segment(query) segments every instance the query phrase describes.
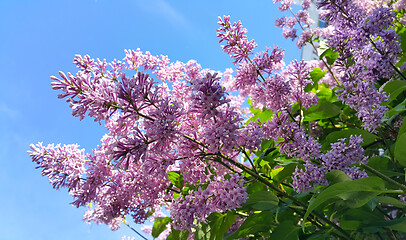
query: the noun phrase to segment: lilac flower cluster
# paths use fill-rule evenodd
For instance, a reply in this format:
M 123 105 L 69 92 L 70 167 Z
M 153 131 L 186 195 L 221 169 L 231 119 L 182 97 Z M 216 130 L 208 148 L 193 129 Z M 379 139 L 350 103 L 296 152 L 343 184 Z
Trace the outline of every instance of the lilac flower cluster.
M 289 0 L 273 0 L 274 3 L 280 2 L 282 4 L 277 8 L 282 12 L 283 12 L 289 9 L 293 16 L 289 17 L 284 16 L 276 19 L 275 22 L 275 26 L 283 29 L 282 35 L 286 39 L 291 39 L 292 41 L 298 38 L 297 42 L 297 45 L 300 49 L 307 42 L 311 39 L 314 34 L 314 29 L 310 27 L 315 23 L 310 17 L 309 12 L 306 10 L 309 9 L 311 5 L 311 1 L 307 0 L 303 1 L 301 5 L 303 10 L 300 10 L 296 13 L 294 13 L 291 7 L 294 3 L 293 1 Z M 299 37 L 298 36 L 298 31 L 295 27 L 297 23 L 302 31 Z
M 238 110 L 242 103 L 241 99 L 229 97 L 220 81 L 234 81 L 229 69 L 223 74 L 204 70 L 195 61 L 170 63 L 166 56 L 152 56 L 148 51 L 144 54 L 138 49 L 134 51 L 126 50 L 123 62 L 115 60 L 110 63 L 76 55 L 74 62 L 80 70 L 76 75 L 60 73 L 60 78 L 53 77 L 52 88 L 63 92 L 57 97 L 66 99 L 73 111 L 73 115 L 83 119 L 86 114 L 100 123 L 104 123 L 109 132 L 102 140 L 102 144 L 90 154 L 85 155 L 83 150 L 78 150 L 76 145 L 68 146 L 32 146 L 31 158 L 43 169 L 43 174 L 48 175 L 55 188 L 68 187 L 70 193 L 74 198 L 73 204 L 78 207 L 93 203 L 84 217 L 85 221 L 108 224 L 112 229 L 117 229 L 122 218 L 128 215 L 133 216 L 135 222 L 140 223 L 146 220 L 149 212 L 153 212 L 165 203 L 169 207 L 179 203 L 168 190 L 172 186 L 167 174 L 170 170 L 179 172 L 186 183 L 210 187 L 204 189 L 210 193 L 211 211 L 227 211 L 239 207 L 246 197 L 243 186 L 243 180 L 236 175 L 225 181 L 224 176 L 230 173 L 230 166 L 220 164 L 214 155 L 221 153 L 237 161 L 241 148 L 256 149 L 261 144 L 258 127 L 253 126 L 243 131 L 239 129 L 242 123 L 241 112 Z M 144 71 L 149 71 L 162 81 L 157 83 Z M 204 221 L 208 214 L 200 214 L 195 220 Z M 165 81 L 173 81 L 171 90 Z M 132 77 L 128 75 L 128 71 L 137 71 Z
M 398 59 L 397 57 L 401 50 L 398 37 L 394 30 L 389 27 L 395 16 L 391 7 L 387 6 L 381 6 L 367 10 L 363 6 L 352 1 L 322 1 L 319 6 L 325 11 L 324 18 L 330 25 L 334 26 L 334 33 L 328 41 L 329 46 L 336 49 L 340 54 L 337 63 L 345 73 L 341 80 L 343 86 L 339 96 L 340 99 L 358 112 L 357 115 L 363 122 L 363 127 L 371 132 L 375 132 L 380 125 L 387 108 L 380 106 L 387 99 L 386 95 L 375 88 L 377 80 L 384 78 L 387 79 L 391 77 L 394 71 L 394 66 Z
M 344 172 L 353 180 L 368 177 L 365 171 L 358 168 L 353 164 L 362 163 L 368 163 L 368 158 L 364 154 L 364 150 L 361 146 L 363 139 L 359 136 L 355 136 L 351 135 L 346 144 L 346 139 L 340 139 L 336 142 L 331 144 L 331 150 L 324 154 L 321 154 L 318 159 L 319 163 L 316 164 L 310 161 L 306 161 L 303 169 L 297 167 L 293 175 L 293 181 L 292 185 L 296 192 L 304 192 L 313 188 L 318 185 L 323 185 L 328 184 L 324 176 L 328 172 L 334 170 L 340 170 Z
M 197 79 L 191 82 L 191 89 L 193 93 L 192 99 L 193 99 L 191 109 L 192 107 L 192 111 L 195 111 L 199 113 L 201 118 L 205 118 L 206 116 L 211 117 L 215 116 L 219 114 L 217 108 L 222 105 L 230 101 L 226 98 L 226 90 L 221 86 L 219 82 L 220 78 L 218 78 L 216 73 L 214 74 L 207 73 L 206 77 L 201 79 Z
M 223 50 L 233 58 L 235 63 L 244 61 L 248 59 L 250 54 L 252 54 L 253 50 L 257 45 L 253 40 L 249 41 L 245 35 L 247 31 L 244 27 L 243 29 L 241 22 L 239 21 L 232 24 L 230 22 L 230 16 L 224 16 L 223 18 L 219 17 L 218 23 L 220 27 L 217 31 L 217 35 L 220 39 L 220 43 L 224 41 L 226 42 L 226 45 L 222 46 Z
M 236 163 L 241 157 L 256 151 L 264 139 L 272 139 L 280 154 L 296 160 L 303 166 L 295 169 L 292 186 L 296 192 L 304 192 L 318 185 L 326 184 L 325 173 L 334 170 L 342 170 L 353 179 L 366 177 L 366 173 L 353 165 L 368 162 L 361 145 L 361 137 L 353 136 L 331 144 L 331 150 L 323 153 L 318 139 L 317 122 L 305 123 L 304 112 L 318 103 L 317 90 L 305 91 L 306 87 L 313 84 L 310 74 L 313 68 L 318 67 L 331 73 L 318 82 L 324 86 L 337 87 L 338 99 L 357 111 L 357 117 L 363 121 L 363 128 L 373 132 L 378 128 L 387 108 L 380 105 L 387 99 L 386 95 L 375 88 L 378 79 L 392 77 L 393 66 L 400 51 L 398 36 L 389 28 L 394 16 L 390 7 L 361 8 L 359 3 L 337 0 L 333 2 L 322 1 L 320 5 L 324 10 L 324 19 L 332 26 L 325 30 L 309 28 L 313 24 L 308 13 L 310 1 L 304 0 L 301 9 L 291 17 L 284 17 L 277 20 L 276 25 L 283 28 L 285 37 L 293 39 L 297 37 L 296 23 L 304 29 L 296 44 L 300 47 L 314 37 L 329 38 L 328 46 L 341 54 L 333 66 L 318 61 L 309 63 L 296 60 L 285 66 L 283 50 L 275 46 L 255 55 L 254 50 L 257 44 L 246 36 L 247 31 L 240 22 L 231 23 L 229 15 L 219 19 L 217 35 L 224 44 L 223 49 L 236 65 L 236 74 L 229 68 L 224 73 L 203 69 L 194 59 L 184 63 L 177 61 L 172 63 L 167 56 L 154 56 L 150 53 L 137 50 L 125 50 L 125 57 L 121 60 L 108 61 L 75 55 L 74 63 L 79 70 L 76 75 L 59 72 L 59 77 L 51 77 L 53 89 L 63 91 L 57 97 L 66 99 L 73 111 L 73 115 L 82 119 L 87 115 L 105 126 L 108 132 L 103 138 L 100 146 L 87 155 L 75 145 L 32 145 L 30 155 L 55 188 L 66 187 L 74 198 L 73 204 L 77 207 L 90 206 L 84 217 L 85 221 L 108 224 L 113 229 L 117 229 L 125 216 L 131 215 L 136 223 L 142 223 L 154 212 L 158 212 L 163 204 L 171 210 L 171 226 L 175 229 L 194 231 L 196 223 L 204 222 L 211 213 L 231 211 L 241 207 L 247 198 L 245 182 L 242 175 L 238 174 L 243 168 Z M 254 121 L 244 122 L 241 106 L 247 96 L 254 107 L 273 112 L 268 121 Z M 292 0 L 273 1 L 281 3 L 280 11 L 291 10 Z M 173 175 L 179 176 L 178 182 L 174 183 Z M 238 91 L 238 97 L 229 91 Z
M 51 144 L 45 147 L 41 142 L 36 145 L 31 144 L 29 148 L 33 149 L 29 153 L 33 161 L 38 164 L 38 168 L 42 168 L 42 175 L 47 176 L 55 189 L 59 189 L 61 187 L 66 187 L 69 189 L 73 189 L 77 186 L 85 172 L 85 156 L 84 149 L 78 149 L 78 144 L 60 146 L 62 145 L 56 145 Z
M 303 61 L 299 62 L 293 61 L 289 66 L 284 69 L 284 51 L 278 47 L 274 47 L 271 52 L 269 47 L 264 51 L 254 56 L 251 60 L 248 56 L 244 58 L 240 58 L 238 62 L 237 74 L 232 88 L 239 91 L 244 97 L 250 95 L 254 106 L 258 108 L 264 107 L 276 112 L 289 107 L 294 103 L 299 102 L 305 109 L 317 103 L 317 96 L 313 93 L 306 93 L 304 90 L 307 84 L 312 83 L 309 79 L 310 66 Z M 227 41 L 229 35 L 233 35 L 232 31 L 224 27 L 224 23 L 229 24 L 229 17 L 225 17 L 224 21 L 219 22 L 220 28 L 217 30 L 224 33 L 217 36 L 223 41 Z M 295 18 L 290 18 L 281 20 L 282 25 L 293 26 L 296 20 Z M 307 21 L 308 15 L 303 10 L 297 14 L 302 21 Z M 240 38 L 246 39 L 246 37 L 241 35 Z M 240 21 L 237 25 L 242 27 Z
M 285 154 L 290 157 L 299 158 L 305 161 L 309 161 L 312 159 L 316 159 L 320 156 L 320 152 L 321 146 L 315 139 L 307 135 L 296 123 L 289 120 L 289 115 L 285 112 L 281 112 L 279 115 L 275 114 L 272 120 L 266 123 L 265 129 L 268 136 L 270 136 L 275 140 L 276 144 L 279 148 L 280 152 Z
M 201 222 L 205 220 L 207 216 L 216 211 L 230 210 L 235 209 L 240 207 L 247 197 L 246 188 L 244 186 L 244 181 L 241 175 L 233 174 L 229 180 L 223 179 L 215 179 L 209 183 L 209 184 L 204 190 L 201 186 L 197 191 L 189 191 L 188 195 L 182 197 L 178 197 L 172 205 L 171 210 L 173 221 L 173 228 L 181 230 L 186 230 L 195 226 L 193 220 L 195 219 Z

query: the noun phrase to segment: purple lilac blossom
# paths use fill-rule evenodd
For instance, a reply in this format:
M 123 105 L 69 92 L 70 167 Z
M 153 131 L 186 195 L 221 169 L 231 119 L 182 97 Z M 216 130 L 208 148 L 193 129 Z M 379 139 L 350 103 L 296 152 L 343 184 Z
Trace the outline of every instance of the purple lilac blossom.
M 205 220 L 207 216 L 216 211 L 222 212 L 228 210 L 235 209 L 241 207 L 241 203 L 245 202 L 248 196 L 246 192 L 246 187 L 243 186 L 244 182 L 242 175 L 233 174 L 229 180 L 220 178 L 210 182 L 207 188 L 203 189 L 200 187 L 195 191 L 191 191 L 184 197 L 178 197 L 170 206 L 173 220 L 172 225 L 174 229 L 183 230 L 190 230 L 191 227 L 195 227 L 196 225 L 193 221 L 195 218 L 199 223 Z
M 219 82 L 221 74 L 213 74 L 208 70 L 204 70 L 193 60 L 185 64 L 179 62 L 171 63 L 166 56 L 154 57 L 148 51 L 144 54 L 138 49 L 134 51 L 126 50 L 126 56 L 123 62 L 115 60 L 110 63 L 99 60 L 95 61 L 88 56 L 76 56 L 75 63 L 80 70 L 76 76 L 60 73 L 61 79 L 53 77 L 52 87 L 64 91 L 58 97 L 67 99 L 74 111 L 74 115 L 83 118 L 86 112 L 98 121 L 104 121 L 109 133 L 103 138 L 101 146 L 86 156 L 82 152 L 84 161 L 80 175 L 67 170 L 68 174 L 60 175 L 63 171 L 55 172 L 51 165 L 53 161 L 58 161 L 58 155 L 31 156 L 43 168 L 56 187 L 68 187 L 70 193 L 74 198 L 73 204 L 78 207 L 88 205 L 91 201 L 92 206 L 84 216 L 85 221 L 108 224 L 112 229 L 117 229 L 125 215 L 131 215 L 136 223 L 142 223 L 148 216 L 148 212 L 153 211 L 173 197 L 164 191 L 170 183 L 166 173 L 173 170 L 182 172 L 184 180 L 190 183 L 209 184 L 213 175 L 221 178 L 231 170 L 215 162 L 207 163 L 205 150 L 200 146 L 182 137 L 182 133 L 190 136 L 207 145 L 210 151 L 231 155 L 230 159 L 237 160 L 239 151 L 237 145 L 241 134 L 247 134 L 239 131 L 241 120 L 239 108 L 243 99 L 231 99 Z M 232 193 L 235 189 L 222 190 L 226 185 L 212 183 L 210 190 L 219 192 L 219 198 L 212 204 L 217 206 L 216 211 L 221 208 L 226 211 L 246 200 L 244 195 L 224 195 L 226 191 Z M 254 135 L 240 143 L 249 148 L 256 148 L 260 142 Z M 163 81 L 160 85 L 141 70 L 149 70 Z M 136 74 L 131 77 L 125 76 L 128 70 L 137 70 Z M 224 77 L 232 81 L 231 71 L 227 70 Z M 164 81 L 174 81 L 172 91 Z M 220 198 L 228 199 L 227 203 Z M 39 160 L 46 157 L 46 161 Z
M 50 144 L 45 147 L 40 142 L 36 145 L 31 144 L 29 148 L 33 149 L 29 153 L 33 161 L 39 165 L 37 168 L 42 168 L 42 175 L 47 176 L 55 189 L 59 189 L 61 187 L 66 187 L 69 189 L 74 189 L 77 185 L 82 177 L 85 173 L 85 167 L 86 157 L 83 149 L 78 149 L 78 144 L 66 145 L 61 146 L 60 144 L 56 145 Z
M 376 81 L 382 78 L 389 78 L 393 73 L 393 67 L 397 60 L 401 50 L 397 36 L 393 29 L 387 29 L 395 16 L 391 8 L 381 6 L 367 11 L 354 1 L 340 1 L 332 3 L 328 1 L 323 1 L 318 5 L 325 10 L 324 19 L 331 25 L 335 26 L 334 33 L 328 41 L 329 46 L 336 49 L 341 53 L 337 63 L 346 73 L 341 80 L 343 86 L 338 95 L 340 99 L 358 112 L 357 115 L 363 123 L 363 127 L 368 131 L 375 132 L 380 125 L 387 108 L 380 105 L 387 100 L 385 94 L 375 88 Z M 351 64 L 346 59 L 353 59 Z
M 221 28 L 217 29 L 217 35 L 220 39 L 220 43 L 224 41 L 226 42 L 226 45 L 222 46 L 223 50 L 228 54 L 234 59 L 234 63 L 237 63 L 248 60 L 249 56 L 257 45 L 253 40 L 248 41 L 247 37 L 244 35 L 248 32 L 244 27 L 243 29 L 241 22 L 239 21 L 232 24 L 230 22 L 230 16 L 223 16 L 223 18 L 219 17 L 218 26 L 219 24 Z
M 313 161 L 320 162 L 320 166 L 308 160 L 305 161 L 304 169 L 298 168 L 297 166 L 292 178 L 292 187 L 298 192 L 304 192 L 309 190 L 318 185 L 326 185 L 327 182 L 324 176 L 327 172 L 334 170 L 340 170 L 347 174 L 353 180 L 367 177 L 368 176 L 365 171 L 358 168 L 353 164 L 362 163 L 367 164 L 368 158 L 364 154 L 364 150 L 361 146 L 363 139 L 359 136 L 355 136 L 351 135 L 346 144 L 346 139 L 340 139 L 336 142 L 331 144 L 331 150 L 326 153 L 321 155 Z

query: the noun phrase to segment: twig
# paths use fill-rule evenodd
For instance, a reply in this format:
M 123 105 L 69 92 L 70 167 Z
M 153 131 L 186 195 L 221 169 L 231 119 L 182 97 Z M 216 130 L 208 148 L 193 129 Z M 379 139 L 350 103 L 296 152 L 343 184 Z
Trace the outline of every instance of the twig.
M 149 240 L 146 238 L 136 230 L 128 224 L 126 220 L 124 219 L 122 219 L 122 222 L 126 225 L 133 231 L 145 240 Z
M 360 163 L 359 165 L 368 171 L 372 173 L 382 179 L 388 182 L 389 183 L 393 184 L 399 187 L 405 194 L 406 192 L 406 186 L 388 177 L 380 172 L 369 166 L 363 163 Z

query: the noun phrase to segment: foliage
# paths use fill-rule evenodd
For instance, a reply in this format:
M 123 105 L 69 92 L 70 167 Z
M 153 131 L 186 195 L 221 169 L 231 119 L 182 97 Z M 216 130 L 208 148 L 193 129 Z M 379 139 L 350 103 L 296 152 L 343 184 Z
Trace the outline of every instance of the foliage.
M 309 0 L 302 1 L 301 9 L 295 13 L 291 7 L 292 1 L 282 0 L 278 9 L 291 12 L 292 16 L 277 19 L 276 25 L 282 28 L 285 38 L 297 39 L 298 48 L 306 44 L 313 47 L 320 59 L 312 61 L 294 61 L 287 65 L 283 61 L 284 51 L 277 47 L 255 54 L 256 42 L 248 39 L 240 21 L 231 24 L 229 16 L 219 17 L 217 35 L 236 66 L 235 77 L 229 68 L 223 73 L 203 69 L 193 59 L 187 63 L 172 62 L 165 56 L 153 56 L 148 52 L 126 50 L 124 62 L 115 60 L 109 63 L 77 55 L 74 62 L 80 70 L 76 75 L 60 73 L 60 77 L 53 77 L 52 88 L 63 92 L 57 96 L 66 99 L 76 116 L 82 119 L 86 114 L 105 125 L 108 131 L 98 148 L 87 154 L 76 145 L 31 145 L 30 155 L 55 188 L 66 187 L 75 199 L 74 206 L 88 206 L 89 210 L 84 216 L 87 221 L 109 224 L 112 229 L 117 229 L 127 216 L 132 216 L 135 223 L 142 223 L 149 218 L 156 220 L 150 232 L 154 238 L 169 239 L 398 239 L 406 238 L 406 130 L 405 23 L 405 1 L 377 3 L 373 1 L 323 0 L 317 5 L 323 13 L 320 17 L 328 24 L 327 28 L 311 28 L 312 22 L 307 11 L 311 4 Z M 165 216 L 162 207 L 170 211 L 170 216 Z M 299 38 L 295 26 L 302 28 Z M 245 98 L 251 107 L 244 109 Z

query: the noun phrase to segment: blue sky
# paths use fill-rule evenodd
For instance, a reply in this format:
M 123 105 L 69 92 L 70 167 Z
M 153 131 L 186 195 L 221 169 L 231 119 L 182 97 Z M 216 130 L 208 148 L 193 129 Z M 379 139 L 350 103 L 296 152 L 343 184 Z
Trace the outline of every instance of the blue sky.
M 271 0 L 234 1 L 146 0 L 15 0 L 0 0 L 0 200 L 0 238 L 5 240 L 14 239 L 46 240 L 83 239 L 120 239 L 124 235 L 137 237 L 125 226 L 113 233 L 107 226 L 87 225 L 82 220 L 84 209 L 78 209 L 68 204 L 73 200 L 64 189 L 55 191 L 31 161 L 27 153 L 30 143 L 78 143 L 88 151 L 96 147 L 104 133 L 104 128 L 88 118 L 81 121 L 71 115 L 71 111 L 66 103 L 56 97 L 58 92 L 52 90 L 49 77 L 57 74 L 59 70 L 72 73 L 76 71 L 72 61 L 75 54 L 89 54 L 92 58 L 120 59 L 124 58 L 124 49 L 134 49 L 139 48 L 143 51 L 149 51 L 154 55 L 168 55 L 171 60 L 186 62 L 191 59 L 195 59 L 205 68 L 222 71 L 233 66 L 228 56 L 221 50 L 216 34 L 218 16 L 231 15 L 231 21 L 241 20 L 247 29 L 249 39 L 255 39 L 259 45 L 258 50 L 264 50 L 266 46 L 277 45 L 286 49 L 287 61 L 300 57 L 300 52 L 291 41 L 284 40 L 281 35 L 281 30 L 274 27 L 274 20 L 281 15 Z

